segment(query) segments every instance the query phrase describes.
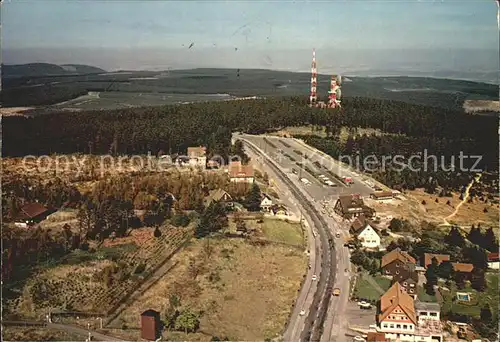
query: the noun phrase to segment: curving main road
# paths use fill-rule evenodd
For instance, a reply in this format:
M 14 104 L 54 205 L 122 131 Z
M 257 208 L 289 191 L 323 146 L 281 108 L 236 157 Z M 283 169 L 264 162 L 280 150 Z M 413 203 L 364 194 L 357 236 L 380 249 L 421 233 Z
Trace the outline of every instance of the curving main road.
M 334 239 L 333 235 L 322 215 L 318 213 L 316 208 L 301 190 L 287 177 L 276 163 L 251 142 L 247 140 L 245 135 L 239 135 L 238 139 L 242 140 L 252 151 L 258 155 L 263 156 L 268 164 L 280 179 L 289 189 L 295 198 L 299 200 L 308 217 L 310 218 L 319 235 L 321 260 L 322 260 L 321 271 L 317 283 L 316 291 L 315 291 L 310 309 L 305 321 L 304 327 L 300 336 L 300 341 L 319 341 L 323 333 L 324 325 L 328 312 L 335 280 L 336 264 L 335 250 L 330 242 Z

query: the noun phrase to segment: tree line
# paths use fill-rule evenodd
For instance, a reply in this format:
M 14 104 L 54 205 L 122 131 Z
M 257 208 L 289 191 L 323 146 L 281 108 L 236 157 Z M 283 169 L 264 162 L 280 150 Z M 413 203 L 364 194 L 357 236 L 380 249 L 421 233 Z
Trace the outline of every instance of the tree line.
M 307 107 L 306 99 L 301 96 L 252 100 L 210 102 L 156 107 L 61 113 L 31 117 L 4 117 L 3 152 L 5 156 L 36 155 L 58 153 L 124 154 L 141 154 L 149 152 L 184 152 L 188 146 L 207 145 L 212 154 L 225 155 L 229 153 L 231 131 L 241 131 L 252 133 L 260 133 L 288 126 L 298 126 L 308 124 L 325 126 L 334 135 L 342 126 L 380 129 L 385 132 L 401 134 L 408 136 L 460 140 L 472 139 L 484 151 L 489 151 L 496 142 L 496 118 L 492 117 L 466 115 L 463 111 L 446 110 L 394 101 L 354 97 L 344 99 L 343 106 L 340 110 L 325 110 Z

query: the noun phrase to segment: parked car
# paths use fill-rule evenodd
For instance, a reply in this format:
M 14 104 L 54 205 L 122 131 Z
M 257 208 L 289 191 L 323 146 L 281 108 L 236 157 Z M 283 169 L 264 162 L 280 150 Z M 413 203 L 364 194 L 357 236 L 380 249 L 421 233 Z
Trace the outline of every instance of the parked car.
M 333 291 L 333 295 L 336 296 L 340 296 L 340 292 L 341 292 L 339 288 L 334 288 Z
M 300 316 L 304 316 L 305 314 L 305 310 L 301 310 L 299 314 Z
M 315 275 L 313 275 L 312 278 L 313 281 L 316 281 L 317 280 L 317 276 Z

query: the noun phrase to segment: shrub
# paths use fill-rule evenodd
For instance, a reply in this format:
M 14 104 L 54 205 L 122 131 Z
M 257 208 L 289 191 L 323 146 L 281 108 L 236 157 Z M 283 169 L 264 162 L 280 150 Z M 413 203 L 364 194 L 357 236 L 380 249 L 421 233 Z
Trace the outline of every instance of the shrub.
M 134 274 L 140 274 L 144 272 L 145 271 L 146 265 L 143 263 L 139 263 L 135 268 L 134 270 Z
M 177 227 L 185 227 L 190 224 L 190 219 L 186 214 L 182 213 L 181 214 L 177 214 L 173 216 L 171 220 L 171 224 Z

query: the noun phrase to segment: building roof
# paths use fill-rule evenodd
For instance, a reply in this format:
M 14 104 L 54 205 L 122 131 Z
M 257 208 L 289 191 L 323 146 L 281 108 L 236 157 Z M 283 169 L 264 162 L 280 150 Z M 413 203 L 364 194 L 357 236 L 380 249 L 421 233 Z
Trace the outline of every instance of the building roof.
M 417 300 L 414 302 L 415 308 L 416 310 L 425 311 L 440 311 L 440 307 L 439 303 L 429 302 L 423 302 L 419 300 Z
M 158 313 L 157 311 L 150 309 L 147 310 L 141 313 L 141 316 L 150 316 L 154 317 L 159 315 L 159 311 Z
M 341 195 L 343 196 L 339 196 L 339 200 L 343 208 L 343 209 L 354 208 L 361 208 L 364 206 L 364 202 L 362 198 L 360 196 L 354 195 Z
M 382 260 L 381 267 L 384 267 L 389 264 L 396 260 L 399 260 L 406 264 L 409 263 L 415 264 L 416 260 L 410 255 L 405 251 L 402 251 L 398 248 L 397 248 L 386 254 L 382 257 Z
M 375 191 L 377 192 L 373 192 L 371 195 L 376 198 L 391 197 L 393 197 L 393 195 L 392 191 Z
M 367 342 L 386 342 L 390 340 L 385 338 L 385 333 L 377 332 L 368 332 L 366 339 Z
M 27 219 L 31 219 L 36 217 L 47 212 L 48 210 L 46 207 L 37 202 L 33 202 L 25 205 L 21 208 L 20 213 L 19 219 L 23 220 Z
M 489 253 L 487 254 L 487 258 L 488 262 L 496 262 L 500 261 L 500 253 L 496 252 L 498 253 Z
M 228 196 L 230 200 L 231 198 L 231 196 L 225 190 L 221 189 L 217 189 L 209 192 L 209 198 L 214 201 L 220 201 L 222 200 L 224 196 Z
M 437 259 L 438 265 L 445 261 L 450 261 L 450 255 L 440 254 L 424 253 L 424 267 L 428 268 L 427 267 L 431 264 L 432 264 L 432 259 L 435 258 Z
M 357 233 L 359 231 L 366 226 L 366 219 L 364 215 L 359 215 L 354 221 L 351 226 L 353 232 Z
M 242 165 L 241 162 L 231 162 L 229 166 L 229 174 L 231 178 L 245 178 L 254 177 L 254 171 L 252 166 L 250 165 Z
M 469 273 L 472 272 L 472 271 L 474 267 L 472 264 L 466 263 L 452 263 L 453 268 L 455 272 Z
M 414 301 L 412 297 L 406 293 L 402 286 L 397 282 L 383 295 L 382 296 L 380 302 L 380 306 L 381 312 L 379 316 L 379 321 L 383 320 L 399 306 L 413 323 L 417 325 L 414 303 Z
M 206 147 L 202 146 L 198 146 L 200 147 L 188 147 L 187 150 L 188 157 L 191 158 L 205 157 L 206 155 Z

